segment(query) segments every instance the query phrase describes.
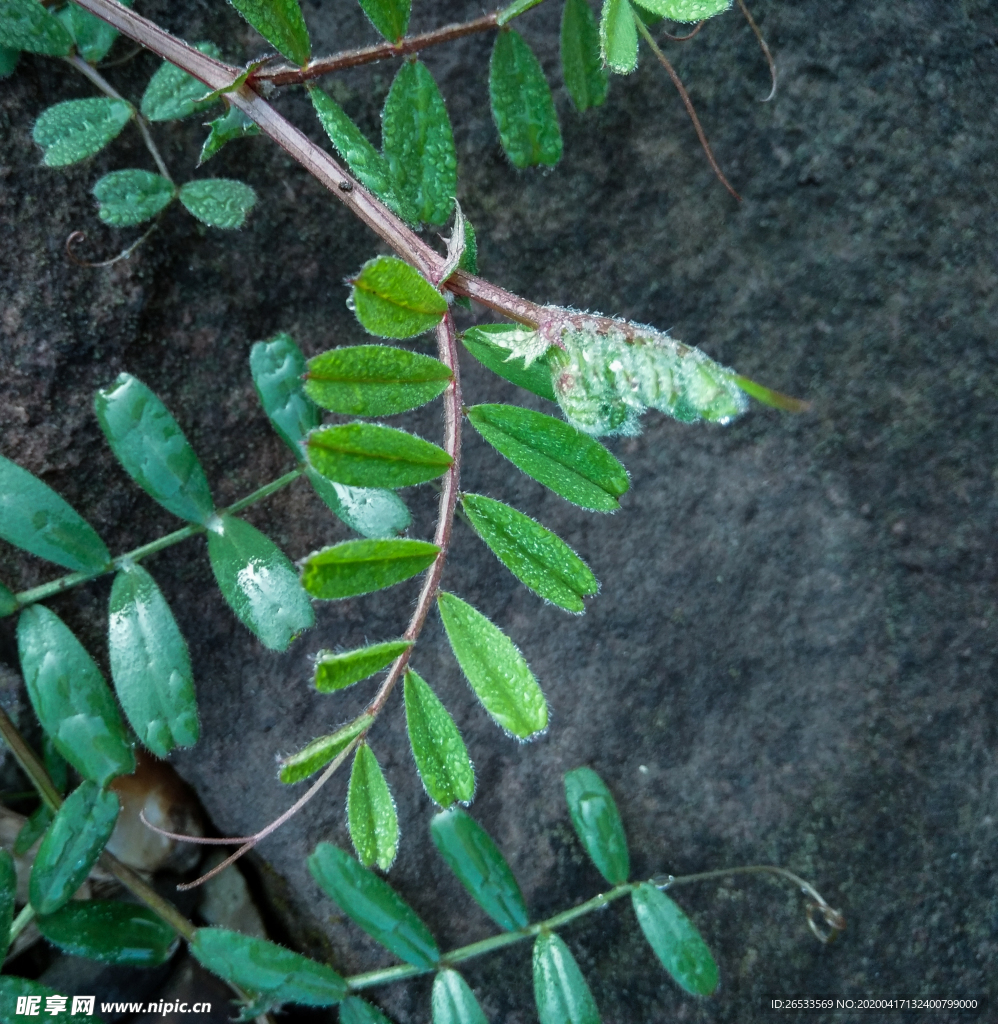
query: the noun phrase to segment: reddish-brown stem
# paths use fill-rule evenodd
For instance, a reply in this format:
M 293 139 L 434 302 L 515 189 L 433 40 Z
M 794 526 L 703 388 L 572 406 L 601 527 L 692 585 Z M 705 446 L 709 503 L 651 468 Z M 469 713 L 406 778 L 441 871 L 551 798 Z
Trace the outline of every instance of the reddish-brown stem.
M 691 32 L 683 36 L 678 36 L 667 32 L 663 32 L 666 38 L 672 41 L 679 42 L 684 42 L 692 39 L 699 33 L 705 24 L 705 21 L 700 21 Z
M 450 24 L 434 30 L 402 39 L 395 43 L 385 42 L 366 47 L 346 51 L 327 57 L 313 60 L 304 68 L 284 66 L 257 71 L 250 78 L 250 84 L 266 81 L 278 86 L 300 84 L 336 71 L 415 53 L 430 47 L 496 28 L 498 11 L 466 22 Z
M 739 7 L 756 37 L 759 43 L 768 65 L 772 83 L 770 92 L 761 102 L 769 102 L 775 96 L 777 85 L 777 73 L 775 63 L 767 43 L 744 0 L 738 0 Z

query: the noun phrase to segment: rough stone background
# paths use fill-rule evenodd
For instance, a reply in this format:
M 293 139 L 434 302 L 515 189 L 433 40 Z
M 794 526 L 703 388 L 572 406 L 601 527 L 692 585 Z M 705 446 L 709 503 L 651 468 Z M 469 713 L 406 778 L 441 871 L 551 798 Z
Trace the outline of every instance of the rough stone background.
M 522 476 L 467 432 L 467 487 L 509 500 L 557 531 L 589 560 L 604 586 L 584 618 L 563 615 L 520 587 L 461 526 L 444 582 L 497 620 L 527 654 L 554 709 L 548 736 L 526 747 L 507 740 L 476 706 L 432 620 L 413 662 L 457 717 L 479 772 L 474 814 L 501 843 L 538 918 L 601 889 L 568 823 L 559 777 L 577 764 L 593 765 L 614 789 L 630 837 L 635 876 L 772 861 L 807 876 L 849 920 L 840 942 L 824 947 L 806 931 L 801 897 L 785 885 L 750 878 L 676 890 L 718 957 L 723 985 L 709 1001 L 686 998 L 658 967 L 624 904 L 565 930 L 608 1022 L 761 1020 L 761 995 L 998 997 L 995 525 L 996 431 L 996 15 L 986 0 L 761 3 L 752 5 L 781 69 L 777 99 L 759 104 L 769 85 L 757 44 L 736 11 L 714 21 L 693 42 L 667 50 L 689 88 L 720 162 L 745 199 L 737 205 L 713 178 L 673 88 L 647 53 L 633 77 L 614 81 L 607 106 L 582 118 L 572 110 L 557 68 L 558 5 L 546 4 L 521 21 L 553 79 L 567 156 L 553 173 L 517 173 L 501 154 L 487 108 L 487 38 L 473 39 L 427 55 L 451 109 L 460 155 L 460 201 L 479 231 L 483 273 L 530 298 L 605 311 L 658 325 L 755 378 L 814 403 L 798 418 L 758 408 L 730 428 L 690 428 L 650 414 L 642 437 L 611 442 L 632 473 L 632 489 L 613 518 L 580 512 Z M 64 257 L 66 234 L 86 229 L 88 254 L 113 253 L 123 237 L 99 226 L 89 189 L 104 170 L 149 163 L 132 133 L 90 163 L 61 172 L 42 168 L 29 132 L 44 106 L 92 91 L 59 62 L 30 57 L 2 87 L 0 450 L 53 485 L 96 524 L 113 550 L 125 550 L 175 525 L 117 469 L 90 411 L 92 391 L 127 369 L 155 388 L 188 431 L 222 504 L 289 468 L 288 456 L 257 408 L 246 361 L 251 342 L 284 328 L 310 353 L 362 340 L 340 281 L 380 246 L 266 139 L 232 144 L 206 170 L 250 180 L 262 199 L 242 233 L 205 231 L 179 210 L 134 258 L 109 270 L 80 269 Z M 366 694 L 321 697 L 309 690 L 309 658 L 317 649 L 395 636 L 407 618 L 416 587 L 319 608 L 319 625 L 282 657 L 266 651 L 240 627 L 218 596 L 199 540 L 149 561 L 190 641 L 202 708 L 203 742 L 174 760 L 223 833 L 254 831 L 293 799 L 275 780 L 274 759 L 346 718 Z M 286 939 L 356 972 L 385 962 L 310 881 L 304 859 L 319 839 L 345 843 L 345 776 L 259 851 Z M 492 927 L 450 877 L 425 835 L 432 809 L 415 777 L 397 696 L 372 739 L 398 801 L 404 845 L 390 878 L 449 947 L 490 933 Z M 250 513 L 295 558 L 346 535 L 302 484 Z M 214 38 L 238 61 L 260 51 L 259 41 L 222 2 L 144 0 L 139 8 L 190 39 Z M 467 966 L 490 1021 L 533 1021 L 527 946 Z M 358 8 L 304 0 L 319 53 L 374 39 Z M 51 602 L 102 661 L 108 584 L 105 580 Z M 392 71 L 386 66 L 341 76 L 336 93 L 372 135 Z M 194 121 L 156 128 L 171 167 L 188 176 L 203 134 Z M 425 980 L 374 994 L 397 1022 L 427 1021 L 429 984 Z M 22 588 L 53 576 L 53 568 L 3 546 L 0 575 Z M 468 400 L 530 400 L 469 363 L 464 368 Z M 480 13 L 477 3 L 416 3 L 414 29 Z M 107 74 L 133 98 L 157 63 L 145 54 Z M 431 531 L 432 495 L 412 495 L 416 537 Z M 279 106 L 317 137 L 301 92 Z M 440 431 L 436 405 L 407 422 L 429 437 Z M 16 667 L 12 621 L 0 626 L 0 659 Z

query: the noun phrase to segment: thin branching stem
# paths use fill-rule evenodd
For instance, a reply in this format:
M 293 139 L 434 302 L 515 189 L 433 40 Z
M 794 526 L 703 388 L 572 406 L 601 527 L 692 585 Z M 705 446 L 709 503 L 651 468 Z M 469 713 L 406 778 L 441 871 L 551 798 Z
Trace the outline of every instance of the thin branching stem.
M 676 42 L 684 42 L 693 39 L 702 29 L 706 23 L 705 21 L 699 21 L 691 32 L 685 35 L 681 36 L 676 35 L 663 31 L 663 35 L 670 40 Z
M 775 62 L 767 43 L 744 0 L 738 0 L 739 7 L 756 37 L 760 45 L 769 69 L 772 83 L 770 93 L 759 102 L 769 102 L 775 97 L 777 86 L 777 71 Z

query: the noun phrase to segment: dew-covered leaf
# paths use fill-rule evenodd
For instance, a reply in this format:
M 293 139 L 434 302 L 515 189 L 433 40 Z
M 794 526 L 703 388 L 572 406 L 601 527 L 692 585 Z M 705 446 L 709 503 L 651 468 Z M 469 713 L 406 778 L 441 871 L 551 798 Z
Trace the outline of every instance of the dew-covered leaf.
M 209 87 L 168 61 L 164 61 L 150 79 L 142 97 L 140 108 L 144 118 L 153 122 L 184 118 L 207 109 L 217 101 L 214 97 L 206 99 L 209 94 Z M 213 59 L 221 59 L 221 52 L 216 45 L 210 42 L 202 42 L 194 45 L 197 50 Z
M 440 361 L 429 356 L 403 349 L 380 345 L 363 345 L 333 349 L 308 360 L 304 392 L 318 405 L 335 413 L 375 417 L 405 412 L 427 403 L 442 393 L 452 379 L 451 371 Z
M 99 573 L 112 561 L 107 547 L 89 524 L 59 495 L 31 473 L 0 455 L 0 537 L 25 551 L 74 571 Z
M 352 301 L 355 314 L 365 330 L 376 336 L 395 339 L 403 339 L 419 335 L 436 326 L 447 311 L 447 299 L 412 266 L 394 257 L 380 256 L 367 262 L 353 282 Z
M 67 56 L 73 48 L 74 42 L 70 33 L 58 19 L 36 0 L 0 0 L 0 45 L 16 51 L 23 50 L 54 56 Z
M 521 169 L 540 164 L 552 166 L 560 160 L 564 146 L 550 89 L 539 61 L 523 38 L 515 30 L 503 30 L 497 34 L 491 59 L 489 83 L 492 113 L 505 152 L 515 166 Z
M 45 150 L 43 161 L 46 166 L 55 167 L 71 165 L 97 153 L 120 133 L 134 114 L 132 106 L 124 100 L 106 97 L 65 101 L 48 108 L 36 120 L 32 134 L 33 140 Z
M 179 941 L 175 931 L 147 907 L 131 903 L 107 900 L 69 901 L 51 914 L 38 916 L 37 925 L 42 935 L 69 955 L 83 957 L 108 964 L 150 967 L 166 962 L 173 954 Z
M 107 23 L 74 3 L 68 3 L 57 15 L 72 35 L 76 44 L 77 51 L 84 60 L 93 65 L 104 59 L 118 35 L 118 31 Z M 132 7 L 132 0 L 120 0 L 127 7 Z
M 238 108 L 231 105 L 225 114 L 208 122 L 209 133 L 203 145 L 198 161 L 198 166 L 202 165 L 214 156 L 226 144 L 237 139 L 259 135 L 262 128 Z
M 417 540 L 397 538 L 378 540 L 369 539 L 348 541 L 325 548 L 309 556 L 302 565 L 301 583 L 313 597 L 329 600 L 355 596 L 380 590 L 408 579 L 429 567 L 437 557 L 439 548 L 431 543 Z
M 307 453 L 310 464 L 322 475 L 333 481 L 359 487 L 377 487 L 393 489 L 422 483 L 442 475 L 451 467 L 452 459 L 444 450 L 433 444 L 400 430 L 370 423 L 353 423 L 314 430 L 307 438 Z
M 521 333 L 525 329 L 516 324 L 488 324 L 470 328 L 463 333 L 462 341 L 466 349 L 480 362 L 495 373 L 522 388 L 551 401 L 556 400 L 552 384 L 550 367 L 545 357 L 533 360 L 527 367 L 524 358 L 511 356 L 510 351 L 497 343 L 496 339 L 506 335 Z
M 12 975 L 2 975 L 0 979 L 0 1006 L 4 1010 L 3 1024 L 24 1024 L 24 1018 L 13 1015 L 9 1008 L 16 1007 L 18 1000 L 22 998 L 38 1000 L 34 1005 L 40 1008 L 46 1005 L 47 999 L 59 995 L 55 990 L 32 980 Z M 69 1017 L 73 1024 L 104 1024 L 104 1020 L 96 1016 L 80 1012 Z
M 5 849 L 0 849 L 0 958 L 5 958 L 10 942 L 10 930 L 14 915 L 17 884 L 17 877 L 13 856 Z
M 398 42 L 406 33 L 410 16 L 411 0 L 359 0 L 361 6 L 378 32 L 391 42 Z
M 321 650 L 316 655 L 314 680 L 317 691 L 326 693 L 341 690 L 367 678 L 389 665 L 414 644 L 412 640 L 395 640 L 367 646 L 357 649 L 339 652 Z
M 168 604 L 150 574 L 139 565 L 131 564 L 122 567 L 115 577 L 109 604 L 109 655 L 113 682 L 126 717 L 140 740 L 157 756 L 166 757 L 175 746 L 189 747 L 198 741 L 199 725 L 192 672 L 187 647 Z
M 255 994 L 265 996 L 271 1005 L 290 1003 L 312 1006 L 328 1006 L 337 1004 L 346 997 L 348 990 L 345 980 L 331 968 L 270 941 L 225 929 L 213 928 L 198 928 L 189 950 L 203 966 L 218 976 Z
M 634 0 L 638 5 L 651 13 L 675 22 L 690 23 L 708 19 L 727 10 L 731 5 L 732 0 Z
M 447 968 L 438 972 L 434 980 L 432 991 L 432 1024 L 489 1024 L 474 994 L 461 975 L 453 969 Z
M 509 638 L 487 618 L 466 602 L 447 592 L 439 592 L 438 601 L 441 616 L 453 651 L 468 681 L 485 709 L 500 727 L 522 740 L 527 740 L 547 727 L 548 717 L 547 704 L 534 676 L 523 657 Z
M 350 996 L 339 1006 L 339 1024 L 392 1024 L 376 1006 L 356 996 Z
M 240 181 L 229 179 L 201 179 L 185 183 L 180 189 L 178 196 L 182 204 L 195 218 L 209 226 L 225 229 L 237 229 L 242 227 L 249 212 L 256 203 L 256 194 L 252 187 Z
M 254 29 L 289 60 L 300 66 L 307 64 L 311 55 L 311 47 L 308 32 L 298 0 L 228 0 L 232 5 Z
M 52 740 L 59 753 L 84 777 L 104 785 L 114 777 L 134 771 L 135 765 L 133 751 L 112 695 L 97 665 L 69 629 L 52 611 L 41 605 L 33 605 L 23 611 L 18 621 L 17 636 L 21 667 L 31 702 L 39 721 Z
M 455 875 L 485 912 L 504 930 L 514 931 L 527 926 L 529 918 L 521 890 L 507 862 L 489 835 L 473 818 L 460 808 L 451 808 L 436 815 L 431 822 L 431 833 L 434 843 Z
M 96 391 L 94 405 L 99 424 L 116 456 L 133 480 L 155 500 L 175 516 L 203 525 L 214 514 L 214 505 L 204 471 L 195 453 L 176 421 L 159 398 L 143 383 L 129 374 L 123 372 L 110 387 Z
M 473 528 L 491 550 L 521 582 L 542 597 L 569 611 L 585 612 L 583 597 L 597 593 L 599 585 L 594 575 L 573 550 L 556 535 L 519 511 L 501 502 L 479 495 L 465 494 L 462 498 L 463 507 Z
M 600 1024 L 601 1018 L 590 990 L 572 954 L 562 939 L 554 932 L 539 934 L 533 948 L 533 977 L 535 998 L 540 1024 Z
M 349 918 L 370 936 L 401 959 L 420 969 L 432 969 L 440 957 L 439 949 L 427 927 L 416 914 L 386 882 L 362 866 L 350 855 L 330 843 L 320 843 L 308 860 L 309 869 L 318 884 Z
M 407 727 L 412 751 L 419 775 L 428 795 L 440 806 L 445 808 L 456 802 L 468 803 L 474 798 L 475 784 L 474 770 L 461 734 L 449 713 L 428 684 L 415 671 L 407 670 L 404 681 L 404 699 Z
M 395 804 L 375 755 L 366 742 L 362 742 L 355 755 L 349 783 L 347 808 L 349 833 L 360 862 L 366 866 L 376 864 L 384 871 L 389 871 L 397 852 L 399 831 Z
M 288 784 L 299 782 L 315 773 L 326 766 L 345 750 L 356 737 L 369 728 L 374 720 L 372 716 L 364 714 L 334 733 L 314 740 L 300 751 L 281 759 L 279 777 L 282 782 Z
M 207 536 L 209 556 L 215 577 L 225 599 L 240 620 L 269 649 L 283 651 L 304 630 L 314 625 L 314 614 L 309 597 L 300 584 L 297 572 L 288 558 L 270 539 L 243 520 L 229 515 L 223 515 L 210 523 Z
M 618 497 L 627 491 L 629 485 L 626 470 L 606 448 L 564 421 L 524 408 L 496 404 L 475 406 L 467 411 L 468 419 L 483 438 L 525 473 L 574 504 L 597 511 L 613 511 L 619 508 Z
M 31 904 L 39 914 L 51 914 L 69 901 L 85 880 L 111 835 L 119 812 L 119 800 L 114 792 L 104 790 L 95 782 L 89 780 L 82 783 L 66 800 L 57 812 L 36 854 L 29 881 L 29 895 Z
M 114 227 L 132 226 L 149 220 L 168 206 L 177 193 L 173 184 L 163 176 L 146 170 L 130 169 L 110 173 L 101 178 L 94 186 L 93 193 L 99 204 L 99 215 L 101 220 Z
M 602 105 L 606 98 L 608 89 L 608 76 L 602 64 L 599 31 L 596 20 L 587 0 L 566 0 L 561 25 L 560 51 L 565 85 L 577 109 L 581 112 Z
M 682 988 L 694 995 L 710 995 L 717 987 L 719 978 L 717 965 L 709 949 L 694 925 L 673 900 L 650 883 L 643 883 L 631 892 L 633 907 L 640 926 L 649 944 L 667 971 Z
M 254 343 L 250 355 L 251 374 L 261 405 L 276 432 L 300 460 L 302 456 L 302 444 L 307 433 L 319 424 L 321 416 L 313 402 L 304 394 L 302 378 L 306 369 L 305 357 L 289 334 L 282 332 L 271 339 Z
M 614 72 L 620 74 L 629 74 L 637 67 L 638 33 L 635 21 L 636 15 L 629 0 L 604 0 L 599 27 L 601 52 L 605 64 Z
M 443 98 L 429 70 L 420 61 L 403 63 L 394 80 L 385 103 L 382 120 L 382 139 L 383 153 L 398 187 L 420 221 L 437 226 L 445 224 L 453 213 L 457 182 L 457 161 L 451 125 Z
M 628 846 L 625 832 L 612 794 L 597 774 L 591 768 L 581 767 L 567 773 L 564 778 L 566 797 L 570 815 L 575 830 L 595 865 L 607 881 L 615 886 L 627 881 L 630 871 Z
M 316 471 L 312 466 L 307 466 L 306 475 L 314 490 L 335 515 L 350 528 L 365 537 L 373 539 L 392 538 L 404 533 L 411 524 L 411 515 L 404 501 L 394 491 L 381 488 L 355 487 L 331 481 Z

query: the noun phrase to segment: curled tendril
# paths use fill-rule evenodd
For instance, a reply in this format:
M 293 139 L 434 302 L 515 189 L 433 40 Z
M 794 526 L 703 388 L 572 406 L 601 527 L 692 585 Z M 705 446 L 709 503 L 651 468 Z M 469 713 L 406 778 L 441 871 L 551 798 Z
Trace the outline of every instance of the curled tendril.
M 768 65 L 772 83 L 770 93 L 759 102 L 770 102 L 775 97 L 777 86 L 777 72 L 774 60 L 767 43 L 746 4 L 743 0 L 737 0 L 742 12 L 759 43 Z
M 841 912 L 824 903 L 809 902 L 806 909 L 806 914 L 808 926 L 813 935 L 824 944 L 832 942 L 845 927 L 845 919 Z M 823 921 L 823 926 L 817 919 L 818 914 Z
M 680 42 L 685 42 L 695 37 L 700 32 L 706 21 L 699 21 L 691 32 L 683 36 L 674 35 L 667 32 L 663 32 L 663 35 L 671 41 Z
M 128 259 L 151 234 L 158 227 L 155 223 L 131 245 L 113 257 L 102 261 L 90 261 L 82 259 L 74 253 L 73 246 L 84 241 L 87 237 L 85 232 L 77 230 L 70 233 L 66 240 L 65 247 L 68 258 L 76 265 L 87 268 L 99 268 L 112 266 L 120 261 Z

